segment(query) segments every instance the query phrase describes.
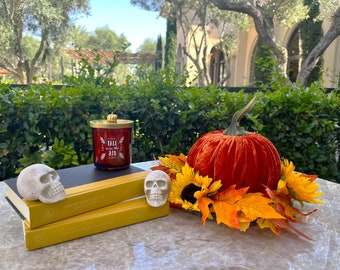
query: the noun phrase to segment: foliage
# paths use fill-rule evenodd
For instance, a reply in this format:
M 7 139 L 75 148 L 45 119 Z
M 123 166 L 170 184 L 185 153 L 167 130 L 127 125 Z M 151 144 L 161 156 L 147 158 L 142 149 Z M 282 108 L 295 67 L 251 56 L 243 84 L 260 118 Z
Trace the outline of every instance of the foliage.
M 127 78 L 126 84 L 119 85 L 99 67 L 86 64 L 78 77 L 69 77 L 64 87 L 58 88 L 49 83 L 29 85 L 25 88 L 18 88 L 0 83 L 0 178 L 5 179 L 13 176 L 30 163 L 44 162 L 56 168 L 63 168 L 92 162 L 92 135 L 89 121 L 95 119 L 104 119 L 108 113 L 115 112 L 122 119 L 134 120 L 133 162 L 149 160 L 167 153 L 187 153 L 198 137 L 209 131 L 226 128 L 230 123 L 233 113 L 246 104 L 253 95 L 242 91 L 235 93 L 214 86 L 204 87 L 185 87 L 186 76 L 181 76 L 170 70 L 160 70 L 148 73 L 138 80 Z M 340 98 L 339 93 L 335 91 L 330 95 L 316 83 L 307 88 L 298 86 L 290 87 L 285 85 L 283 79 L 277 79 L 272 86 L 272 91 L 265 89 L 257 93 L 258 101 L 251 113 L 242 125 L 258 132 L 272 141 L 282 157 L 293 161 L 298 171 L 318 175 L 323 178 L 340 182 L 340 164 L 336 159 L 340 135 L 339 128 Z
M 163 55 L 163 51 L 162 38 L 160 34 L 157 39 L 156 48 L 156 53 L 158 54 L 155 62 L 155 70 L 157 70 L 161 68 L 162 68 L 163 64 L 163 59 L 162 61 Z
M 168 18 L 167 21 L 166 39 L 165 48 L 165 54 L 164 59 L 166 68 L 175 70 L 176 68 L 176 64 L 177 44 L 177 22 L 176 18 Z
M 1 49 L 0 54 L 0 67 L 9 70 L 12 76 L 22 83 L 26 82 L 30 84 L 39 69 L 45 67 L 46 62 L 53 51 L 57 51 L 64 45 L 67 38 L 67 33 L 72 19 L 76 14 L 87 12 L 88 8 L 88 0 L 67 1 L 65 0 L 61 1 L 33 0 L 29 1 L 23 0 L 3 0 L 0 6 L 0 34 L 1 32 L 0 45 Z M 23 42 L 23 35 L 39 37 L 38 40 L 39 45 L 31 55 L 26 54 Z
M 124 46 L 124 48 L 128 48 L 131 44 L 124 35 L 125 34 L 118 35 L 114 32 L 108 28 L 109 26 L 99 27 L 95 29 L 93 33 L 87 33 L 87 36 L 81 35 L 81 31 L 78 35 L 84 38 L 75 40 L 74 47 L 78 47 L 84 49 L 89 49 L 97 51 L 99 50 L 108 51 L 112 51 L 121 50 Z
M 288 86 L 277 85 L 273 84 L 273 91 L 266 91 L 258 94 L 260 101 L 256 107 L 251 119 L 254 123 L 253 128 L 266 137 L 270 138 L 279 151 L 281 157 L 289 159 L 293 161 L 299 171 L 304 172 L 316 173 L 321 176 L 327 175 L 327 179 L 334 180 L 339 179 L 340 175 L 339 164 L 337 161 L 337 152 L 340 134 L 339 118 L 340 95 L 334 91 L 330 97 L 316 82 L 309 87 L 303 87 L 295 86 L 292 88 Z
M 157 52 L 156 51 L 157 42 L 154 39 L 150 38 L 148 38 L 144 40 L 142 44 L 138 47 L 137 51 L 140 52 L 153 53 Z
M 302 0 L 288 0 L 282 1 L 274 0 L 252 1 L 241 0 L 237 1 L 211 0 L 217 7 L 223 10 L 233 11 L 246 14 L 252 18 L 258 35 L 264 43 L 274 54 L 279 65 L 282 76 L 286 76 L 286 63 L 284 55 L 285 49 L 278 43 L 274 34 L 275 26 L 274 22 L 276 21 L 286 26 L 291 26 L 295 23 L 298 23 L 308 17 L 308 12 L 309 8 Z M 314 0 L 310 7 L 322 3 L 322 7 L 329 12 L 327 15 L 331 25 L 314 48 L 305 59 L 298 74 L 296 81 L 300 84 L 306 84 L 311 71 L 316 64 L 319 58 L 333 41 L 340 35 L 340 6 L 338 1 Z M 322 14 L 324 19 L 326 14 Z M 319 16 L 317 18 L 323 18 Z
M 299 34 L 301 38 L 302 58 L 304 61 L 310 53 L 320 40 L 323 34 L 322 27 L 322 22 L 316 19 L 320 12 L 320 7 L 319 3 L 313 4 L 313 0 L 304 0 L 304 4 L 311 7 L 309 11 L 309 17 L 299 23 L 298 28 L 299 26 Z M 323 61 L 321 57 L 318 62 L 311 72 L 309 76 L 307 81 L 307 85 L 309 85 L 313 82 L 319 80 L 321 73 L 321 69 Z
M 256 86 L 267 85 L 269 85 L 272 79 L 273 71 L 274 70 L 276 66 L 273 59 L 273 54 L 269 51 L 267 46 L 263 45 L 263 44 L 260 39 L 259 39 L 256 46 L 257 46 L 253 56 L 254 58 L 254 82 Z

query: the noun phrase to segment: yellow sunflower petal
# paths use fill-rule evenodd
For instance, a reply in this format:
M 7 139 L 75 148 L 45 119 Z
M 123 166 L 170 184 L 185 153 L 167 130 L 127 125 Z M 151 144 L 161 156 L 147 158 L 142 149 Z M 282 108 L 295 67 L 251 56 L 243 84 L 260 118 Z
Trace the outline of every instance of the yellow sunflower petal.
M 319 187 L 319 186 L 316 182 L 310 181 L 311 180 L 307 177 L 306 177 L 300 173 L 294 172 L 293 172 L 288 175 L 286 180 L 288 189 L 292 197 L 298 201 L 302 202 L 306 202 L 320 204 L 324 203 L 320 200 L 316 199 L 324 194 L 320 191 L 318 191 Z
M 282 163 L 281 161 L 281 169 L 282 177 L 280 177 L 284 180 L 286 179 L 287 175 L 291 174 L 294 170 L 295 168 L 294 164 L 290 161 L 289 162 L 286 158 Z
M 218 191 L 222 186 L 221 180 L 217 180 L 219 181 L 214 181 L 209 187 L 209 193 L 206 195 L 211 196 L 217 193 Z
M 289 193 L 288 189 L 287 188 L 287 182 L 284 180 L 279 180 L 277 187 L 277 192 L 284 195 L 288 195 Z

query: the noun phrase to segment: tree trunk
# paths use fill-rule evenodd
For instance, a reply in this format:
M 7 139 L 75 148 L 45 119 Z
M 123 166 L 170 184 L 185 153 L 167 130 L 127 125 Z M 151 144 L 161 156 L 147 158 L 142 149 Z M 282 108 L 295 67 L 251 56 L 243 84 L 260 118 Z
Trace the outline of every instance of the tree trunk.
M 287 78 L 286 71 L 286 61 L 284 55 L 284 49 L 276 42 L 274 32 L 274 19 L 262 12 L 260 8 L 257 8 L 249 3 L 239 2 L 231 2 L 223 0 L 211 0 L 219 9 L 233 11 L 246 14 L 252 18 L 254 22 L 255 28 L 259 36 L 264 44 L 272 51 L 276 58 L 281 72 L 283 76 Z
M 319 58 L 333 41 L 340 35 L 340 7 L 339 7 L 333 17 L 331 26 L 327 33 L 323 36 L 302 64 L 301 69 L 297 77 L 297 83 L 304 85 L 307 81 L 310 73 L 316 64 Z

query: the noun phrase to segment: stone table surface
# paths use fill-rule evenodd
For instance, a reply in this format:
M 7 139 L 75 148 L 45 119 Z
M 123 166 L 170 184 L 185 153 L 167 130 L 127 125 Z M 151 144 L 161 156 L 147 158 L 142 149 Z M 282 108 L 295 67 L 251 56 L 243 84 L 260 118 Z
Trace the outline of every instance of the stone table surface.
M 208 221 L 204 227 L 198 215 L 178 209 L 171 209 L 168 216 L 136 224 L 32 251 L 27 251 L 24 244 L 22 227 L 20 218 L 8 203 L 5 198 L 7 186 L 0 181 L 0 269 L 82 269 L 86 270 L 113 269 L 226 269 L 234 270 L 253 269 L 279 269 L 300 270 L 323 269 L 328 270 L 340 269 L 340 185 L 321 179 L 316 179 L 324 193 L 322 205 L 306 205 L 302 210 L 306 212 L 318 208 L 317 212 L 303 219 L 304 223 L 294 224 L 295 227 L 312 237 L 315 241 L 307 241 L 288 231 L 284 231 L 278 236 L 266 229 L 262 230 L 256 226 L 252 226 L 245 232 L 240 232 L 222 225 L 217 225 L 215 221 Z M 154 163 L 147 162 L 133 164 L 146 170 Z

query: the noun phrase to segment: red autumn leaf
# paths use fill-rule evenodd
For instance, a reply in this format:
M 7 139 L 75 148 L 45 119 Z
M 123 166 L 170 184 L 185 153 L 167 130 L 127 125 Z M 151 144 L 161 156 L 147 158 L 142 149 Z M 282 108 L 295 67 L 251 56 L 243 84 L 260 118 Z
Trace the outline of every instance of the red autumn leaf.
M 314 240 L 302 232 L 298 230 L 292 226 L 290 224 L 287 219 L 272 219 L 272 223 L 273 222 L 281 228 L 287 229 L 292 232 L 297 234 L 309 240 Z
M 282 212 L 282 215 L 288 219 L 292 221 L 300 221 L 300 218 L 297 217 L 297 215 L 304 216 L 306 216 L 318 210 L 316 210 L 316 209 L 308 213 L 304 213 L 295 207 L 294 207 L 291 199 L 289 196 L 277 193 L 276 191 L 273 191 L 268 188 L 265 188 L 266 192 L 270 199 L 273 201 L 278 212 Z
M 318 175 L 312 175 L 301 173 L 302 176 L 309 178 L 310 181 L 312 182 L 318 178 Z
M 297 234 L 309 240 L 314 240 L 302 232 L 293 227 L 289 222 L 289 220 L 295 221 L 300 220 L 293 215 L 297 214 L 305 216 L 312 213 L 316 211 L 317 210 L 314 210 L 307 214 L 302 213 L 298 209 L 293 207 L 290 201 L 290 199 L 283 199 L 284 196 L 277 196 L 274 191 L 273 191 L 268 188 L 266 188 L 266 192 L 270 198 L 274 201 L 276 211 L 280 213 L 281 215 L 286 216 L 286 219 L 272 219 L 265 221 L 267 222 L 261 221 L 263 222 L 261 225 L 264 226 L 268 227 L 274 232 L 276 232 L 272 229 L 274 228 L 278 231 L 281 231 L 278 229 L 288 229 L 288 230 Z M 261 228 L 259 223 L 258 221 L 258 224 Z

